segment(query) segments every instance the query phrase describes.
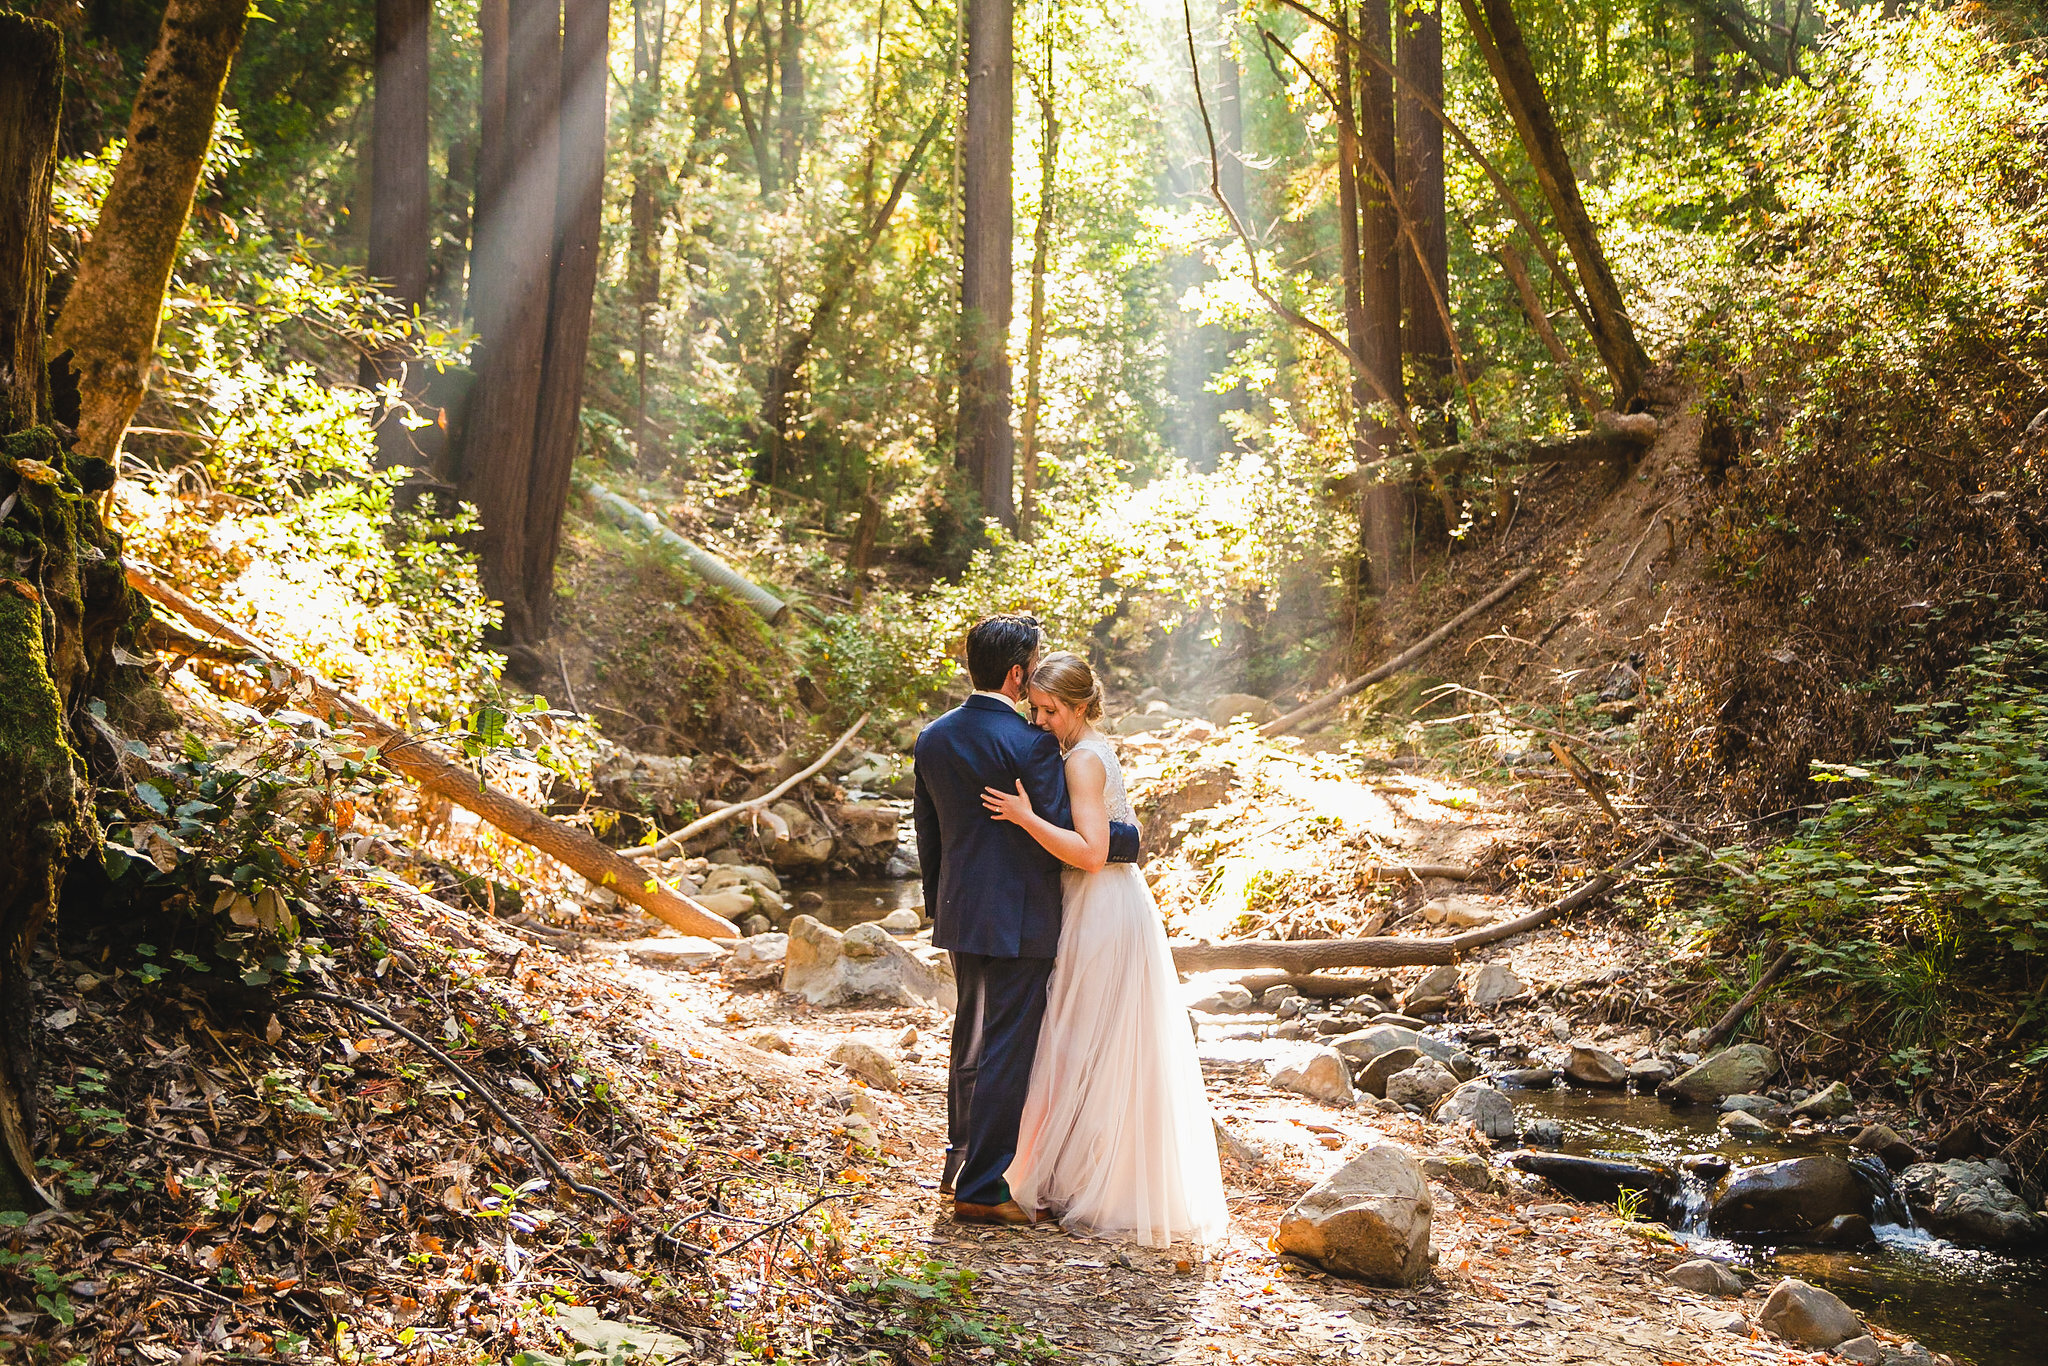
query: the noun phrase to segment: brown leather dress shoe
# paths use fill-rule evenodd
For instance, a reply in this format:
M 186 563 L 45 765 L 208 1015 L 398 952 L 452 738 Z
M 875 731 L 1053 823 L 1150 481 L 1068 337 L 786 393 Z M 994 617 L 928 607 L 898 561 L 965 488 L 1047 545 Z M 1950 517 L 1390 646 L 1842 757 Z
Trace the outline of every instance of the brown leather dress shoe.
M 952 1216 L 956 1222 L 969 1223 L 1015 1225 L 1031 1225 L 1034 1217 L 1010 1198 L 997 1205 L 981 1205 L 955 1200 Z

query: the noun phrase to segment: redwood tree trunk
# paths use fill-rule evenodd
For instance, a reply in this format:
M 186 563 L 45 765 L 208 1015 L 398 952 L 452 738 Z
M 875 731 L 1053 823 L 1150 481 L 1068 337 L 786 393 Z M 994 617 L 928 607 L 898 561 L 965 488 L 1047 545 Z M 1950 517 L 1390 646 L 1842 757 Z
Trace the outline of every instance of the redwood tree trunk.
M 1219 42 L 1215 129 L 1219 142 L 1218 170 L 1223 198 L 1242 223 L 1252 230 L 1253 226 L 1247 211 L 1245 166 L 1243 162 L 1244 134 L 1240 71 L 1234 41 L 1239 22 L 1239 0 L 1217 0 L 1217 30 Z
M 1594 339 L 1615 387 L 1614 408 L 1624 410 L 1641 386 L 1648 363 L 1581 197 L 1574 173 L 1522 35 L 1511 0 L 1460 0 L 1461 7 L 1484 55 L 1552 211 L 1558 231 L 1572 254 L 1593 318 Z
M 966 0 L 966 109 L 962 143 L 963 234 L 957 439 L 959 458 L 987 514 L 1014 528 L 1012 402 L 1007 340 L 1013 306 L 1012 285 L 1013 24 L 1014 0 Z
M 250 0 L 170 0 L 135 98 L 123 152 L 53 337 L 55 349 L 71 351 L 71 368 L 80 380 L 81 408 L 77 454 L 112 461 L 144 394 L 154 355 L 163 300 L 211 138 L 221 93 L 246 25 Z
M 1046 284 L 1052 223 L 1057 190 L 1056 169 L 1061 126 L 1056 116 L 1052 42 L 1048 33 L 1042 87 L 1036 92 L 1040 107 L 1040 183 L 1029 280 L 1025 391 L 1021 425 L 1021 505 L 1019 511 L 1019 535 L 1029 538 L 1036 512 L 1039 454 L 1038 435 L 1042 404 L 1042 378 L 1046 324 Z
M 425 302 L 428 282 L 429 190 L 429 28 L 431 0 L 377 0 L 376 15 L 368 260 L 367 271 L 399 305 L 416 310 Z M 409 372 L 410 349 L 401 347 L 363 357 L 360 377 L 365 386 L 376 387 L 395 381 L 412 401 L 423 401 L 424 378 Z M 394 408 L 380 413 L 377 433 L 378 463 L 388 466 L 426 463 Z
M 805 82 L 802 52 L 805 19 L 802 0 L 782 0 L 777 44 L 780 90 L 778 163 L 780 184 L 785 188 L 793 188 L 800 178 L 805 95 Z
M 1338 119 L 1337 179 L 1339 223 L 1339 277 L 1347 345 L 1356 356 L 1367 357 L 1371 349 L 1363 300 L 1362 263 L 1359 216 L 1359 170 L 1361 158 L 1357 117 L 1358 101 L 1349 41 L 1338 41 L 1335 53 L 1336 100 Z M 1354 368 L 1350 371 L 1350 391 L 1353 410 L 1352 451 L 1354 462 L 1361 471 L 1378 458 L 1379 452 L 1372 439 L 1375 428 L 1370 412 L 1374 397 L 1368 377 Z M 1352 21 L 1344 5 L 1337 8 L 1337 23 L 1348 35 Z M 1366 546 L 1361 539 L 1361 587 L 1368 581 Z
M 523 597 L 532 640 L 545 639 L 551 629 L 554 567 L 580 429 L 580 413 L 600 249 L 608 70 L 609 0 L 566 0 L 562 43 L 560 152 L 555 245 L 546 342 L 526 513 Z
M 666 36 L 667 0 L 634 0 L 634 82 L 632 90 L 632 129 L 633 187 L 630 207 L 629 258 L 630 287 L 635 309 L 635 396 L 634 435 L 636 456 L 644 460 L 649 440 L 647 401 L 650 339 L 661 293 L 659 204 L 666 186 L 666 168 L 655 156 L 650 132 L 662 106 L 661 78 Z
M 1374 392 L 1384 392 L 1396 403 L 1405 403 L 1401 356 L 1401 260 L 1403 253 L 1398 210 L 1380 177 L 1355 173 L 1360 191 L 1360 282 L 1364 320 L 1363 345 L 1358 354 L 1379 380 Z M 1385 168 L 1395 165 L 1395 114 L 1393 94 L 1389 0 L 1361 0 L 1358 34 L 1360 46 L 1382 60 L 1366 63 L 1355 74 L 1360 94 L 1358 119 L 1360 150 L 1367 161 Z M 1383 595 L 1394 581 L 1405 497 L 1390 469 L 1383 468 L 1379 479 L 1365 483 L 1361 513 L 1361 545 L 1366 554 L 1369 590 Z M 1370 461 L 1381 462 L 1396 449 L 1398 428 L 1388 420 L 1373 419 L 1363 433 Z
M 487 121 L 471 283 L 472 314 L 479 339 L 476 377 L 463 436 L 457 488 L 477 509 L 481 523 L 480 570 L 487 591 L 504 606 L 503 636 L 517 644 L 534 638 L 526 596 L 528 509 L 534 461 L 536 421 L 546 359 L 559 160 L 560 0 L 506 0 L 504 112 L 494 140 Z
M 1404 353 L 1413 360 L 1415 373 L 1429 381 L 1431 400 L 1442 399 L 1451 373 L 1451 345 L 1436 299 L 1449 300 L 1443 128 L 1431 109 L 1443 103 L 1443 53 L 1441 13 L 1435 2 L 1397 10 L 1396 59 L 1398 78 L 1394 175 L 1419 251 L 1401 252 L 1401 288 L 1404 305 Z

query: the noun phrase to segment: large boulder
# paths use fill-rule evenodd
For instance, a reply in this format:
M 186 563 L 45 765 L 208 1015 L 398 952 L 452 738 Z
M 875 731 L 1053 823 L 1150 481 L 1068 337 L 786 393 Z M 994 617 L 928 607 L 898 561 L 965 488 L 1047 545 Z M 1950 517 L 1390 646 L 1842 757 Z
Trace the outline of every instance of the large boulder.
M 1279 1068 L 1272 1076 L 1271 1083 L 1274 1087 L 1305 1095 L 1332 1105 L 1347 1107 L 1355 1103 L 1357 1098 L 1344 1057 L 1324 1046 L 1316 1049 L 1297 1063 Z
M 1447 964 L 1432 968 L 1401 994 L 1400 1002 L 1404 1010 L 1412 1014 L 1440 1009 L 1454 997 L 1460 986 L 1460 975 L 1457 967 Z
M 1401 1106 L 1414 1106 L 1426 1112 L 1457 1088 L 1457 1080 L 1448 1069 L 1434 1059 L 1425 1057 L 1403 1071 L 1390 1076 L 1387 1081 L 1385 1099 Z
M 1504 1140 L 1513 1138 L 1516 1130 L 1515 1108 L 1505 1095 L 1484 1081 L 1471 1081 L 1460 1086 L 1441 1102 L 1434 1115 L 1437 1122 L 1445 1124 L 1467 1123 L 1488 1139 Z
M 1333 1273 L 1381 1285 L 1412 1286 L 1427 1274 L 1433 1204 L 1422 1169 L 1413 1156 L 1391 1144 L 1375 1143 L 1305 1194 L 1281 1219 L 1277 1240 L 1280 1251 L 1312 1260 Z
M 1426 1056 L 1447 1064 L 1461 1051 L 1453 1045 L 1400 1025 L 1380 1024 L 1335 1038 L 1330 1045 L 1356 1063 L 1367 1063 L 1381 1054 L 1402 1048 L 1411 1048 Z
M 781 933 L 764 933 L 740 939 L 723 965 L 722 974 L 727 981 L 739 984 L 752 985 L 781 977 L 789 946 L 789 936 Z
M 1771 1049 L 1759 1044 L 1742 1044 L 1714 1053 L 1660 1089 L 1680 1100 L 1706 1104 L 1716 1103 L 1730 1095 L 1756 1091 L 1779 1071 L 1779 1059 Z
M 1576 1199 L 1590 1203 L 1614 1204 L 1624 1191 L 1644 1193 L 1650 1203 L 1647 1213 L 1660 1218 L 1677 1192 L 1677 1181 L 1669 1171 L 1630 1163 L 1558 1153 L 1523 1150 L 1508 1157 L 1509 1165 L 1546 1179 L 1552 1186 Z
M 1898 1178 L 1898 1187 L 1918 1222 L 1936 1235 L 1963 1246 L 1998 1249 L 2021 1247 L 2048 1236 L 2048 1221 L 2031 1211 L 2004 1179 L 2003 1164 L 1954 1160 L 1940 1163 L 1917 1163 L 1906 1167 Z
M 782 801 L 770 807 L 769 812 L 779 819 L 787 833 L 786 837 L 774 839 L 769 845 L 768 856 L 775 868 L 800 870 L 818 867 L 830 861 L 836 842 L 831 832 L 826 830 L 802 807 L 791 801 Z
M 1804 1346 L 1825 1349 L 1867 1335 L 1868 1331 L 1860 1318 L 1841 1300 L 1829 1292 L 1798 1279 L 1787 1278 L 1774 1287 L 1758 1320 L 1761 1327 L 1779 1337 Z
M 925 961 L 898 942 L 875 922 L 856 926 L 842 934 L 807 915 L 798 915 L 789 926 L 782 989 L 799 994 L 815 1006 L 839 1006 L 861 999 L 903 1006 L 937 1005 L 950 1011 L 956 1007 L 957 993 L 951 973 L 941 960 Z
M 1724 1178 L 1715 1191 L 1709 1214 L 1709 1228 L 1717 1236 L 1770 1234 L 1804 1239 L 1844 1215 L 1867 1215 L 1872 1201 L 1862 1182 L 1848 1162 L 1835 1156 L 1807 1156 L 1741 1169 Z

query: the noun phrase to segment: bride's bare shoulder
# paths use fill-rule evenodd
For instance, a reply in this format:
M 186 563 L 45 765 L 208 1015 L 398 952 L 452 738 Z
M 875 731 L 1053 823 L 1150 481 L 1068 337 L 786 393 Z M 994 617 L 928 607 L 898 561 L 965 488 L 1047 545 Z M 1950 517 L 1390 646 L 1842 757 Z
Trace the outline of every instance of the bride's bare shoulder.
M 1090 745 L 1084 742 L 1071 749 L 1066 756 L 1066 771 L 1070 787 L 1085 783 L 1090 790 L 1106 785 L 1108 768 L 1103 756 Z

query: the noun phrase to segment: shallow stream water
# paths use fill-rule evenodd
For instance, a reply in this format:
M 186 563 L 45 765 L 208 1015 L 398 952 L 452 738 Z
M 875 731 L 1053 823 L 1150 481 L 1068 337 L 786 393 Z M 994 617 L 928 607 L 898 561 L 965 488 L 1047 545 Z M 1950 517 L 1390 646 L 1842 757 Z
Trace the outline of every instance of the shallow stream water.
M 1678 1235 L 1703 1255 L 1821 1284 L 1842 1297 L 1873 1323 L 1980 1366 L 2039 1366 L 2048 1360 L 2048 1260 L 2014 1258 L 1963 1249 L 1897 1222 L 1876 1223 L 1877 1247 L 1857 1250 L 1753 1247 L 1710 1237 L 1701 1220 Z M 1651 1096 L 1559 1088 L 1508 1092 L 1521 1116 L 1553 1116 L 1565 1126 L 1564 1152 L 1670 1165 L 1689 1153 L 1717 1153 L 1738 1167 L 1826 1151 L 1847 1152 L 1840 1137 L 1793 1138 L 1781 1143 L 1755 1144 L 1733 1141 L 1714 1127 L 1718 1114 L 1707 1107 L 1673 1107 Z M 1705 1189 L 1682 1192 L 1704 1214 Z

